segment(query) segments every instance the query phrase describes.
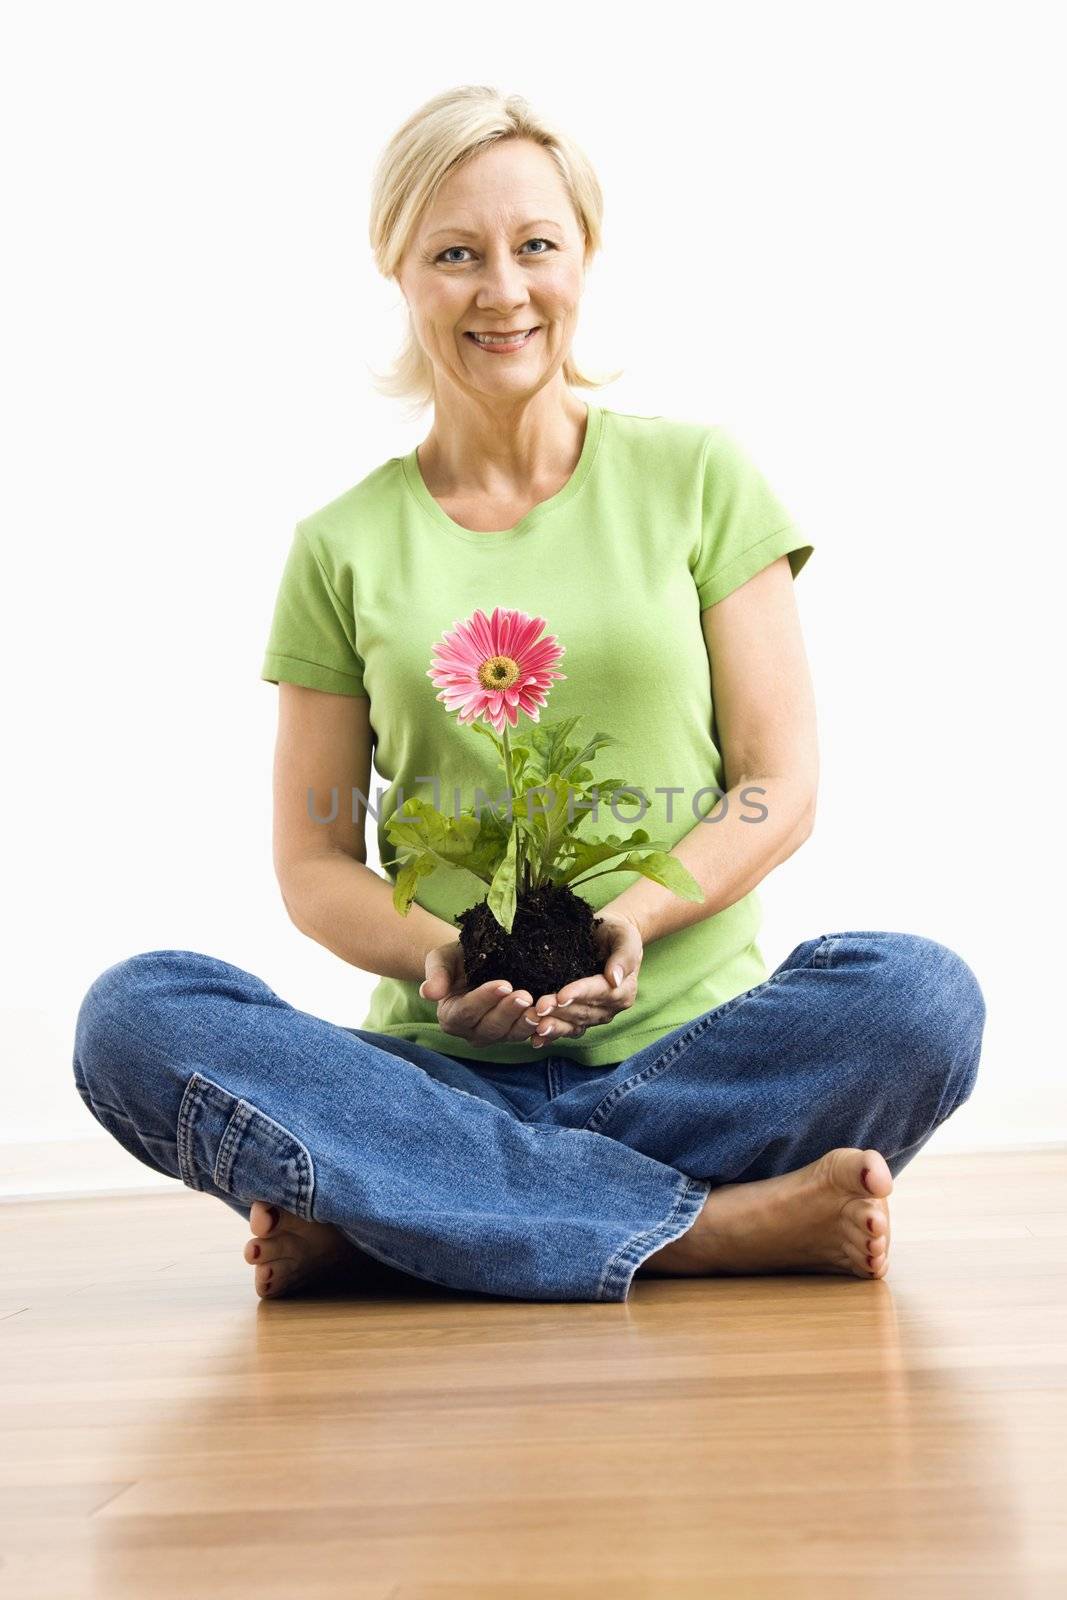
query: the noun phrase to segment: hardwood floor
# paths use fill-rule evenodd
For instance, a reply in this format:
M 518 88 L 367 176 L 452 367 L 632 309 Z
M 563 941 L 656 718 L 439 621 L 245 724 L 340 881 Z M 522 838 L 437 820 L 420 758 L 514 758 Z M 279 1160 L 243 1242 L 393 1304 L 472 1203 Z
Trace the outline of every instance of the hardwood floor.
M 0 1594 L 13 1600 L 232 1600 L 707 1600 L 853 1600 L 1042 1600 L 1067 1596 L 1067 1147 L 1011 1154 L 919 1156 L 895 1181 L 889 1275 L 879 1282 L 807 1275 L 703 1279 L 637 1278 L 628 1303 L 532 1303 L 460 1294 L 421 1284 L 260 1303 L 241 1253 L 249 1229 L 229 1208 L 175 1185 L 166 1195 L 0 1204 L 3 1446 L 0 1462 Z

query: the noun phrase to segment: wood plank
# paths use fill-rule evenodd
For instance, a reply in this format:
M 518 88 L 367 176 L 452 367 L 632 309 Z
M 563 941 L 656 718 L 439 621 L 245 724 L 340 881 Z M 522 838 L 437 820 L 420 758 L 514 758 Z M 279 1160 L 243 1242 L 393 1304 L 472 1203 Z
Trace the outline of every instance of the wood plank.
M 22 1600 L 170 1600 L 203 1586 L 218 1600 L 304 1600 L 706 1600 L 764 1600 L 862 1593 L 865 1600 L 1048 1599 L 1067 1593 L 1067 1260 L 1066 1149 L 921 1157 L 896 1180 L 890 1274 L 880 1282 L 789 1274 L 738 1279 L 638 1279 L 626 1304 L 521 1302 L 424 1286 L 258 1302 L 241 1251 L 249 1230 L 230 1209 L 175 1185 L 171 1194 L 0 1204 L 6 1283 L 0 1318 L 0 1581 Z

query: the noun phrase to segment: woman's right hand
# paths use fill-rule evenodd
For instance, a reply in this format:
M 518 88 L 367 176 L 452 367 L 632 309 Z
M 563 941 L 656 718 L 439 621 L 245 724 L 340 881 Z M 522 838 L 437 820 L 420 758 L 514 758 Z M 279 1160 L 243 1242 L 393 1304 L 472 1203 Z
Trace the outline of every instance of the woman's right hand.
M 458 937 L 428 951 L 425 960 L 425 977 L 419 989 L 420 997 L 437 1003 L 438 1023 L 442 1030 L 474 1045 L 487 1047 L 501 1043 L 526 1042 L 534 1035 L 539 1019 L 527 1021 L 526 1012 L 533 1013 L 533 998 L 526 990 L 513 991 L 505 979 L 484 983 L 473 989 L 468 988 L 461 942 Z

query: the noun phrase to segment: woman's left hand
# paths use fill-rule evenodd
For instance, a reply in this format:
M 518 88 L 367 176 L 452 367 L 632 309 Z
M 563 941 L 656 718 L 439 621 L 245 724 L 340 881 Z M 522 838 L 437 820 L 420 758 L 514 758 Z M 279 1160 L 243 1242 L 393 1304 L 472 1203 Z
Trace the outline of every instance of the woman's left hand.
M 534 1049 L 542 1048 L 545 1042 L 556 1039 L 581 1038 L 587 1028 L 612 1021 L 616 1014 L 631 1007 L 637 995 L 637 976 L 643 959 L 644 947 L 642 935 L 631 917 L 618 911 L 603 910 L 595 914 L 600 922 L 593 929 L 594 942 L 602 962 L 602 972 L 564 985 L 557 994 L 544 995 L 524 1015 L 538 1023 L 538 1031 L 528 1040 Z

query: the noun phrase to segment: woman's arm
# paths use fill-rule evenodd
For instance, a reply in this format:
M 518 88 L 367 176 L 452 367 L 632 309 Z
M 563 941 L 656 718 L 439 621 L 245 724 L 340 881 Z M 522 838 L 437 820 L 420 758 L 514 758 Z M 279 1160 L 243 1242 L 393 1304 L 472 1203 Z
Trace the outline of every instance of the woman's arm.
M 278 727 L 274 763 L 274 867 L 284 903 L 293 925 L 352 965 L 381 975 L 421 982 L 425 976 L 426 951 L 458 937 L 458 929 L 414 903 L 405 918 L 394 909 L 392 884 L 366 865 L 365 812 L 360 796 L 369 796 L 372 746 L 369 698 L 331 693 L 280 682 Z M 332 789 L 337 788 L 337 819 L 318 823 L 309 814 L 307 791 L 313 790 L 315 814 L 326 817 L 332 811 Z M 357 821 L 352 821 L 352 790 L 357 791 Z
M 814 695 L 796 605 L 789 558 L 782 556 L 701 615 L 712 675 L 714 705 L 725 770 L 726 794 L 712 809 L 722 820 L 697 823 L 670 851 L 684 863 L 706 892 L 704 902 L 686 901 L 647 878 L 639 878 L 605 908 L 631 916 L 646 943 L 715 914 L 738 901 L 804 842 L 814 826 L 819 766 Z M 750 785 L 766 791 L 742 801 L 740 791 Z M 768 810 L 765 819 L 753 820 L 760 805 Z

